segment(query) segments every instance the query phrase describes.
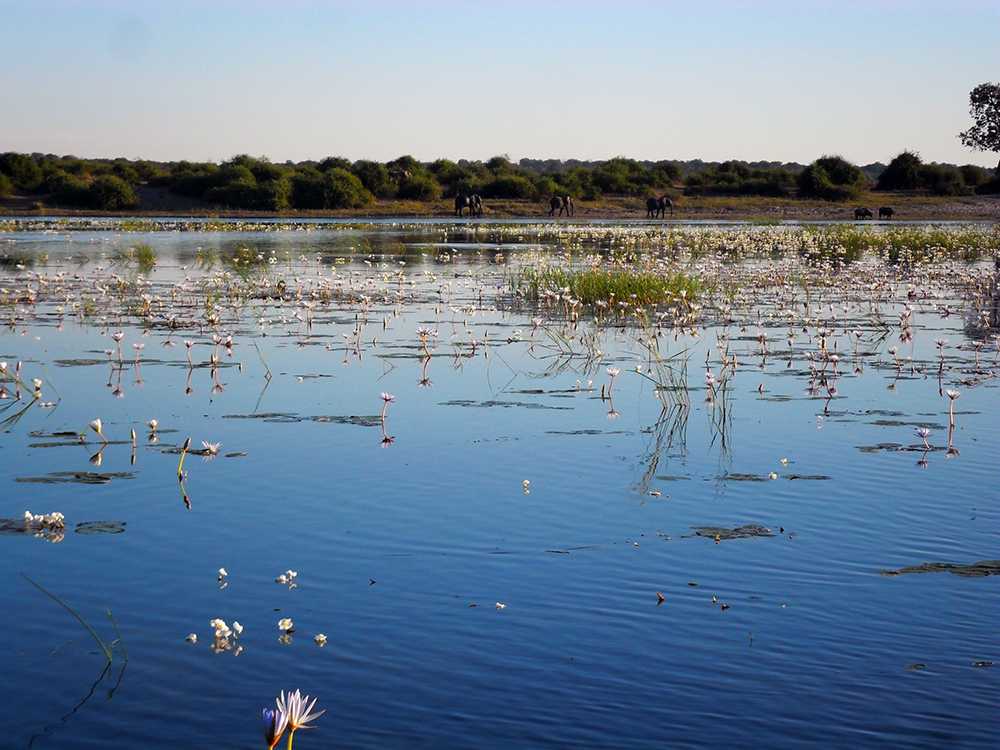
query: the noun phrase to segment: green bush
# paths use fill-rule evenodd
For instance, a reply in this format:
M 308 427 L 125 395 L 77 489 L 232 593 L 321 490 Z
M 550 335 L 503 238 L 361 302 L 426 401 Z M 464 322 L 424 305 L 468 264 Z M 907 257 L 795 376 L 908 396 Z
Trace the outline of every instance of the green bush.
M 13 191 L 13 183 L 11 180 L 6 174 L 0 173 L 0 197 L 5 197 L 11 195 Z
M 743 163 L 737 162 L 726 162 L 715 167 L 689 176 L 685 181 L 685 195 L 759 195 L 777 197 L 788 195 L 796 183 L 795 175 L 785 169 L 754 169 Z
M 333 168 L 324 173 L 310 172 L 297 174 L 292 181 L 291 198 L 295 208 L 318 209 L 358 208 L 368 205 L 375 199 L 355 175 L 342 168 Z
M 991 171 L 976 165 L 969 164 L 958 167 L 964 183 L 971 188 L 974 188 L 987 183 L 991 180 L 992 175 Z
M 88 202 L 93 208 L 112 210 L 119 210 L 133 208 L 138 205 L 138 199 L 132 187 L 122 178 L 112 175 L 102 175 L 94 180 L 87 189 Z
M 358 178 L 366 189 L 378 198 L 391 198 L 395 191 L 395 185 L 386 166 L 377 162 L 366 160 L 358 160 L 350 169 Z
M 972 192 L 965 184 L 960 171 L 956 167 L 936 164 L 928 164 L 921 167 L 919 171 L 919 184 L 936 195 L 964 195 Z
M 800 195 L 828 200 L 845 200 L 857 196 L 867 181 L 860 169 L 839 157 L 826 156 L 813 162 L 798 175 L 797 182 Z
M 14 186 L 22 190 L 30 192 L 34 191 L 42 184 L 43 173 L 38 164 L 28 155 L 10 152 L 0 154 L 0 173 L 7 174 Z
M 499 176 L 482 186 L 482 193 L 484 197 L 495 198 L 522 199 L 533 199 L 537 196 L 535 185 L 525 177 L 513 174 Z
M 442 193 L 442 188 L 431 176 L 424 174 L 416 174 L 404 179 L 400 184 L 397 193 L 399 197 L 412 200 L 435 200 L 441 197 Z
M 895 157 L 877 179 L 876 190 L 912 190 L 920 187 L 920 170 L 923 165 L 921 158 L 916 153 L 905 151 Z
M 989 194 L 1000 194 L 1000 177 L 996 177 L 977 186 L 975 192 L 978 194 L 988 195 Z

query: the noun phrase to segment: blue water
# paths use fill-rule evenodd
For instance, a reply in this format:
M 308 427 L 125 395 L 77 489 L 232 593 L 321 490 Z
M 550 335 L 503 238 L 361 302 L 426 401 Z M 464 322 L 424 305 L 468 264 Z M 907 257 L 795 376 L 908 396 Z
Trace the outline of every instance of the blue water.
M 59 543 L 18 533 L 0 535 L 7 630 L 2 653 L 3 748 L 262 748 L 258 714 L 284 688 L 310 693 L 327 712 L 295 747 L 968 747 L 996 747 L 1000 718 L 1000 578 L 935 573 L 885 576 L 880 571 L 928 562 L 968 563 L 999 558 L 997 381 L 965 385 L 974 359 L 965 316 L 938 311 L 967 304 L 944 277 L 936 282 L 941 298 L 918 305 L 913 357 L 921 371 L 898 374 L 888 353 L 906 286 L 883 309 L 891 331 L 884 340 L 848 279 L 822 301 L 851 304 L 850 325 L 865 332 L 855 375 L 850 337 L 837 325 L 842 357 L 837 399 L 810 398 L 802 325 L 788 366 L 785 323 L 767 324 L 773 354 L 761 365 L 756 324 L 724 326 L 742 363 L 730 388 L 722 431 L 703 389 L 706 350 L 718 372 L 715 323 L 690 336 L 663 329 L 661 352 L 689 351 L 689 408 L 657 399 L 651 383 L 633 372 L 647 361 L 632 326 L 603 328 L 598 361 L 560 357 L 545 329 L 566 331 L 558 313 L 506 307 L 503 265 L 473 237 L 377 229 L 253 234 L 79 232 L 3 234 L 7 252 L 48 254 L 43 263 L 0 270 L 6 290 L 49 281 L 34 307 L 19 302 L 16 324 L 2 328 L 1 357 L 44 380 L 42 401 L 0 434 L 0 518 L 60 510 L 68 525 Z M 198 266 L 198 247 L 225 255 L 246 247 L 277 258 L 260 271 L 306 288 L 332 273 L 372 297 L 368 308 L 346 299 L 317 303 L 310 331 L 300 303 L 223 305 L 218 331 L 234 334 L 233 356 L 213 345 L 208 324 L 170 331 L 156 314 L 148 328 L 94 291 L 94 279 L 134 278 L 134 271 L 111 261 L 115 249 L 142 241 L 159 254 L 150 294 L 186 322 L 201 317 L 196 284 L 227 266 Z M 66 601 L 110 643 L 121 629 L 111 668 L 79 622 L 22 578 L 23 572 Z M 960 388 L 951 458 L 945 454 L 949 402 L 939 394 L 934 338 L 949 339 L 943 386 Z M 186 508 L 170 449 L 187 438 L 223 443 L 217 458 L 186 457 Z M 692 536 L 692 526 L 768 526 L 772 537 L 723 540 Z M 59 472 L 135 472 L 102 484 L 18 482 Z M 246 626 L 233 648 L 215 654 L 209 619 Z M 376 420 L 347 423 L 309 417 L 376 417 L 385 391 L 394 394 L 383 433 Z M 76 534 L 85 521 L 123 521 L 123 534 Z M 497 245 L 509 254 L 545 246 L 544 238 L 510 237 Z M 115 330 L 124 331 L 124 370 L 105 356 Z M 416 329 L 437 329 L 423 373 Z M 98 416 L 111 443 L 92 464 L 99 443 L 86 424 Z M 199 366 L 220 354 L 216 393 L 210 367 L 187 368 L 186 339 Z M 620 367 L 610 403 L 599 398 L 610 365 Z M 933 451 L 922 454 L 913 426 L 930 425 Z M 287 616 L 296 624 L 290 642 L 280 643 L 277 621 Z M 83 323 L 71 305 L 84 296 L 96 301 Z M 273 580 L 288 568 L 299 572 L 294 590 Z M 42 433 L 86 433 L 87 446 Z M 150 445 L 144 424 L 159 420 L 159 442 Z M 987 370 L 997 351 L 989 340 L 980 354 Z M 133 426 L 139 434 L 134 466 L 127 440 Z M 358 315 L 368 315 L 358 347 L 353 333 Z M 139 374 L 130 360 L 144 342 Z

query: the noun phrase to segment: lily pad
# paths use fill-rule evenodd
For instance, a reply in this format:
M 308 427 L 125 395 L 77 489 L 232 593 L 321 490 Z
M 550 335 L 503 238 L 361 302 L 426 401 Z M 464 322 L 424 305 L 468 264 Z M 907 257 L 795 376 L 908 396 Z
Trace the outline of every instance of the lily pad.
M 911 566 L 907 566 L 893 570 L 880 570 L 882 576 L 895 576 L 914 573 L 928 573 L 945 572 L 964 577 L 985 577 L 995 575 L 1000 575 L 1000 560 L 984 560 L 968 564 L 960 564 L 940 562 L 929 562 Z
M 122 521 L 117 521 L 108 520 L 104 521 L 88 521 L 76 523 L 75 532 L 79 534 L 119 534 L 125 531 L 126 522 Z
M 43 476 L 27 477 L 18 477 L 14 480 L 19 483 L 50 484 L 63 484 L 67 483 L 88 484 L 106 484 L 116 479 L 133 479 L 136 475 L 132 472 L 116 472 L 64 471 L 62 472 L 54 472 Z
M 771 529 L 758 524 L 748 524 L 733 528 L 717 527 L 705 526 L 707 527 L 691 527 L 695 534 L 687 536 L 695 536 L 712 538 L 721 541 L 760 537 L 771 537 L 775 536 Z

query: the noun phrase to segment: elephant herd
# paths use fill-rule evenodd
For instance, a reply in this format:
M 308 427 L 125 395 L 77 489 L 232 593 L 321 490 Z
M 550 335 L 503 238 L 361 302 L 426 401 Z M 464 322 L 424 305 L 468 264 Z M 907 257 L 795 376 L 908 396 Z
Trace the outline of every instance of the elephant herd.
M 454 200 L 454 216 L 465 216 L 467 211 L 469 217 L 481 217 L 483 213 L 483 201 L 479 194 L 457 194 Z M 668 209 L 672 216 L 674 212 L 674 204 L 670 197 L 665 195 L 657 197 L 649 197 L 646 202 L 647 214 L 647 219 L 664 218 Z M 552 195 L 549 202 L 550 208 L 548 212 L 548 216 L 575 216 L 575 206 L 571 195 Z
M 863 207 L 859 207 L 854 210 L 854 217 L 856 221 L 869 220 L 874 218 L 874 214 L 870 209 Z M 895 212 L 892 207 L 884 206 L 878 208 L 878 220 L 891 220 Z
M 469 217 L 483 217 L 483 200 L 479 194 L 469 194 L 461 193 L 454 198 L 455 216 L 465 216 L 467 211 Z M 646 203 L 647 219 L 665 219 L 667 211 L 673 216 L 674 212 L 674 203 L 668 195 L 647 197 Z M 575 216 L 575 208 L 572 196 L 567 195 L 552 195 L 549 202 L 548 216 Z M 875 215 L 870 208 L 859 207 L 854 210 L 854 220 L 859 221 L 875 219 Z M 882 206 L 877 209 L 878 220 L 891 220 L 896 212 L 892 207 Z

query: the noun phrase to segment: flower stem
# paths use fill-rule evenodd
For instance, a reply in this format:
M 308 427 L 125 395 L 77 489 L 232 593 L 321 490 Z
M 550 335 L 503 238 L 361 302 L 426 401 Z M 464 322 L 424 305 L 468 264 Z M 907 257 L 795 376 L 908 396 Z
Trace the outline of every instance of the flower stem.
M 294 730 L 293 730 L 289 732 L 289 736 L 286 750 L 292 750 L 293 744 L 294 734 Z

